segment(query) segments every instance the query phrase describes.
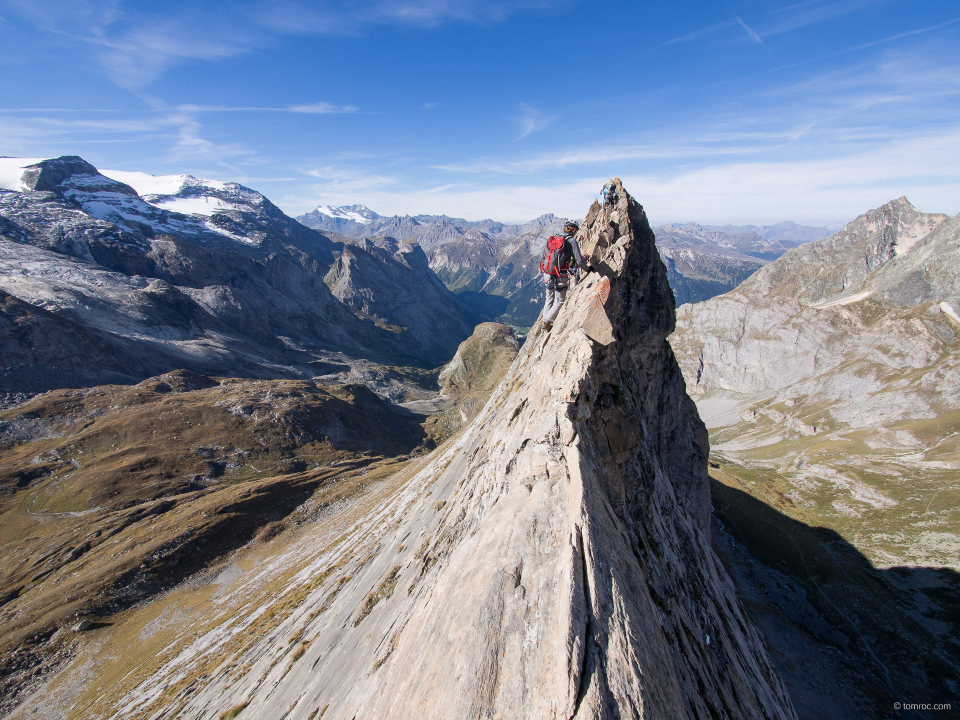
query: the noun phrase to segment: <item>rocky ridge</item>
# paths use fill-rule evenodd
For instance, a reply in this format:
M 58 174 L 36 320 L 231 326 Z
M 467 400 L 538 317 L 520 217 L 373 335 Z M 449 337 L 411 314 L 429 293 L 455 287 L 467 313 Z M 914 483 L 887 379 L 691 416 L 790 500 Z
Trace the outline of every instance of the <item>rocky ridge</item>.
M 487 404 L 471 424 L 427 458 L 378 487 L 375 500 L 318 526 L 306 542 L 288 545 L 252 574 L 225 580 L 216 605 L 181 603 L 188 615 L 162 641 L 167 648 L 123 677 L 110 696 L 93 691 L 89 712 L 109 715 L 198 718 L 232 713 L 293 718 L 410 717 L 434 718 L 795 717 L 789 699 L 766 656 L 762 639 L 738 603 L 729 579 L 710 547 L 706 438 L 665 338 L 673 328 L 673 297 L 642 208 L 620 187 L 619 204 L 610 210 L 592 206 L 584 225 L 585 245 L 599 272 L 574 289 L 551 333 L 537 327 Z M 592 341 L 582 328 L 606 340 Z
M 745 226 L 724 226 L 720 228 L 693 223 L 660 225 L 656 228 L 657 244 L 668 270 L 668 276 L 675 295 L 677 306 L 687 303 L 700 302 L 733 289 L 764 265 L 809 240 L 820 239 L 830 234 L 825 228 L 816 228 L 786 222 L 767 227 Z

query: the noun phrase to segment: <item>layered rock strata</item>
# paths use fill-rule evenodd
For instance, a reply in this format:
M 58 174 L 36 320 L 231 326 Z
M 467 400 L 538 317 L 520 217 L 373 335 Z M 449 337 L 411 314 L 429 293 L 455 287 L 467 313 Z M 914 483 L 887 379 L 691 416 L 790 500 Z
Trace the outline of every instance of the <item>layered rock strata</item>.
M 179 651 L 116 704 L 120 716 L 201 718 L 235 711 L 249 717 L 324 718 L 795 718 L 791 704 L 765 653 L 763 641 L 737 601 L 733 586 L 710 547 L 706 433 L 689 398 L 666 338 L 674 326 L 673 299 L 643 209 L 618 186 L 619 205 L 603 210 L 595 203 L 584 222 L 584 244 L 599 272 L 573 289 L 551 333 L 537 326 L 510 370 L 474 422 L 430 456 L 410 478 L 398 477 L 393 491 L 354 524 L 315 537 L 313 558 L 285 585 L 274 588 L 275 602 L 242 609 L 198 636 L 182 635 Z M 612 343 L 594 343 L 581 327 L 599 307 L 608 319 Z M 237 651 L 231 644 L 264 613 L 280 624 Z M 611 283 L 606 302 L 593 299 L 601 275 Z M 190 667 L 207 667 L 202 676 L 192 678 Z M 298 597 L 296 604 L 280 604 L 280 597 Z

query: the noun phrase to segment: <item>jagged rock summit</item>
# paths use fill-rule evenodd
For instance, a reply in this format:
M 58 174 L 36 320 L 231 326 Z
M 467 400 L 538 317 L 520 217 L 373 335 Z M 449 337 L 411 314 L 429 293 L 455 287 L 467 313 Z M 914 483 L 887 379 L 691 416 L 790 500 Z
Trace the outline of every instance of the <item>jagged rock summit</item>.
M 113 703 L 118 716 L 209 718 L 233 712 L 241 717 L 336 718 L 796 718 L 790 702 L 766 655 L 762 639 L 739 604 L 732 585 L 710 546 L 707 440 L 666 339 L 674 324 L 673 298 L 643 210 L 621 187 L 616 208 L 592 207 L 583 225 L 584 249 L 599 272 L 573 288 L 551 333 L 536 325 L 509 372 L 474 421 L 405 476 L 397 478 L 363 514 L 345 517 L 283 557 L 261 563 L 260 578 L 283 562 L 302 563 L 273 586 L 269 603 L 221 597 L 218 606 L 233 602 L 237 608 L 214 623 L 194 621 L 160 667 Z M 612 340 L 605 345 L 590 340 L 581 327 L 604 317 Z M 596 295 L 602 276 L 610 282 L 609 298 Z

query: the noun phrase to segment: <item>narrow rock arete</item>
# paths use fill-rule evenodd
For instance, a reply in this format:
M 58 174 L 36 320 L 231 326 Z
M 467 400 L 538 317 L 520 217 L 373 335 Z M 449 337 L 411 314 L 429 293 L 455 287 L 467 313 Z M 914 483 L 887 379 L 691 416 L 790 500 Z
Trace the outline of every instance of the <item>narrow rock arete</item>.
M 711 548 L 707 436 L 666 339 L 674 327 L 673 297 L 643 209 L 618 185 L 618 203 L 610 209 L 593 204 L 582 227 L 582 247 L 597 270 L 572 289 L 551 332 L 537 325 L 499 387 L 473 422 L 442 446 L 307 567 L 279 595 L 313 584 L 313 588 L 282 623 L 211 673 L 190 683 L 187 649 L 163 665 L 117 705 L 120 716 L 214 718 L 240 706 L 240 717 L 306 719 L 649 718 L 796 718 L 793 707 L 768 658 L 761 636 L 739 604 L 732 582 Z M 610 280 L 610 293 L 603 305 L 613 342 L 592 341 L 584 331 L 601 276 Z M 207 653 L 243 628 L 234 617 L 196 641 Z

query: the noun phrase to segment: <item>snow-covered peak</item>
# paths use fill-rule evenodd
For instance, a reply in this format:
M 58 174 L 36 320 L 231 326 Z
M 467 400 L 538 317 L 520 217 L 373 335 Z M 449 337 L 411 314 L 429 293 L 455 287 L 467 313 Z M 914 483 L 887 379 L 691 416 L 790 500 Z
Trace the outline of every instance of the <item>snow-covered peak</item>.
M 321 205 L 316 208 L 316 212 L 321 215 L 335 219 L 348 220 L 363 224 L 367 224 L 379 216 L 377 214 L 362 205 L 355 205 L 335 207 L 325 205 Z
M 100 170 L 100 174 L 133 187 L 140 196 L 153 195 L 175 195 L 187 187 L 201 187 L 216 190 L 224 190 L 228 186 L 225 182 L 203 178 L 199 179 L 187 174 L 155 176 L 140 172 L 112 170 Z
M 138 172 L 111 170 L 99 171 L 105 176 L 133 187 L 144 201 L 157 208 L 186 215 L 197 215 L 209 218 L 215 214 L 227 211 L 240 211 L 249 210 L 248 204 L 256 204 L 261 195 L 236 184 L 183 174 L 156 176 Z
M 22 158 L 0 157 L 0 189 L 3 189 L 21 192 L 25 189 L 21 182 L 21 178 L 25 168 L 29 166 L 43 161 L 46 158 Z

